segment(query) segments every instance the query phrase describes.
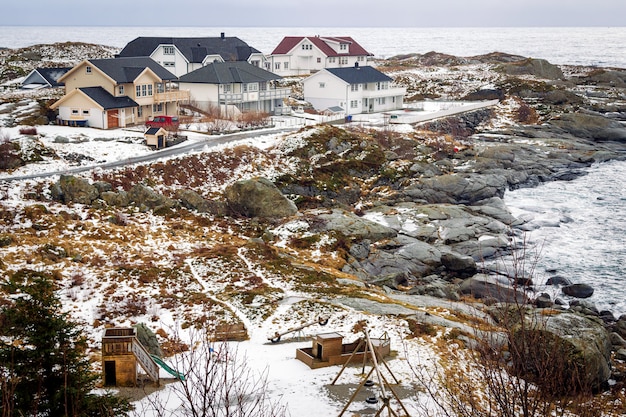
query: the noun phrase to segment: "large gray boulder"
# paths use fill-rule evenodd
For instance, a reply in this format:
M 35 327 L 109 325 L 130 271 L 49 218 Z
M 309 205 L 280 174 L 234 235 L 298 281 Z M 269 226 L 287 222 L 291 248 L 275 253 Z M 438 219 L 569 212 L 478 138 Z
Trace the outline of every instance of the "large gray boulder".
M 252 179 L 239 181 L 226 188 L 224 194 L 229 208 L 231 212 L 248 217 L 275 218 L 279 218 L 291 216 L 297 213 L 297 208 L 294 202 L 285 197 L 275 185 L 269 180 L 265 178 L 254 178 Z
M 527 302 L 528 298 L 522 289 L 516 286 L 511 285 L 510 281 L 506 278 L 500 279 L 494 276 L 481 274 L 478 274 L 470 278 L 464 280 L 460 285 L 460 293 L 470 295 L 478 299 L 487 300 L 496 300 L 500 302 L 511 303 L 517 303 L 522 304 Z
M 593 139 L 597 141 L 626 141 L 626 128 L 618 121 L 607 118 L 601 115 L 584 113 L 566 113 L 561 115 L 558 119 L 551 120 L 549 123 L 576 137 L 583 138 Z
M 587 298 L 592 296 L 595 290 L 590 285 L 582 283 L 574 283 L 576 284 L 567 285 L 561 288 L 563 293 L 572 297 L 579 298 Z
M 505 74 L 518 76 L 519 75 L 531 75 L 540 78 L 554 80 L 564 78 L 564 74 L 559 67 L 550 63 L 544 59 L 537 59 L 529 58 L 525 60 L 504 64 L 500 67 Z
M 222 216 L 227 214 L 227 205 L 220 201 L 207 200 L 195 191 L 186 189 L 181 189 L 176 191 L 176 197 L 180 202 L 182 206 L 192 210 L 195 210 L 201 213 L 210 213 L 215 215 Z
M 404 191 L 405 194 L 415 200 L 424 200 L 430 203 L 471 204 L 494 197 L 503 197 L 507 186 L 507 178 L 501 175 L 472 175 L 466 176 L 451 174 L 428 178 L 424 178 L 409 186 Z
M 602 324 L 585 317 L 571 313 L 563 313 L 550 316 L 543 315 L 539 310 L 531 313 L 525 319 L 524 325 L 515 325 L 510 334 L 512 359 L 518 372 L 524 377 L 529 378 L 543 387 L 556 393 L 571 393 L 582 389 L 587 390 L 599 387 L 610 378 L 611 341 L 608 332 Z
M 361 240 L 366 239 L 373 242 L 388 238 L 396 237 L 397 233 L 394 229 L 359 216 L 341 209 L 335 209 L 327 213 L 321 213 L 316 216 L 321 222 L 316 226 L 322 231 L 335 231 L 352 238 L 356 240 Z
M 141 184 L 137 184 L 131 188 L 128 194 L 129 199 L 137 205 L 141 209 L 154 209 L 163 207 L 170 208 L 174 207 L 178 204 L 176 201 L 156 192 L 151 188 Z
M 100 196 L 98 189 L 87 180 L 82 178 L 69 175 L 61 175 L 59 181 L 51 186 L 51 194 L 54 199 L 66 203 L 70 202 L 89 205 Z

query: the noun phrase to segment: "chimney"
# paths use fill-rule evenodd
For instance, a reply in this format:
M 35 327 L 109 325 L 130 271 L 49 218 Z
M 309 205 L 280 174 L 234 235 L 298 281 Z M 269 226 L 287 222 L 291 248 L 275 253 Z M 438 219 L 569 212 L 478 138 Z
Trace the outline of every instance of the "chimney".
M 225 39 L 225 33 L 223 32 L 221 32 L 220 36 L 222 40 Z

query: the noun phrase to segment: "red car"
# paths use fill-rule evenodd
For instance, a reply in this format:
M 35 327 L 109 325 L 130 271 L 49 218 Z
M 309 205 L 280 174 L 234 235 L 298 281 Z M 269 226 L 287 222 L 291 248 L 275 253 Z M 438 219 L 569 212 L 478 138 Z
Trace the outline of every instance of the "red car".
M 146 127 L 150 128 L 151 127 L 162 127 L 167 130 L 178 130 L 179 125 L 179 121 L 178 117 L 174 116 L 169 116 L 155 116 L 153 119 L 146 122 Z

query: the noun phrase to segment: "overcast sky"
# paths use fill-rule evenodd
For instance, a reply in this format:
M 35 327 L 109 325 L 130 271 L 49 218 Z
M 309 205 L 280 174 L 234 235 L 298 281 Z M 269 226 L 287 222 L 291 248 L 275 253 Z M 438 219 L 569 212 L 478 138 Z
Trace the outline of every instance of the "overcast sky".
M 176 26 L 327 27 L 411 27 L 544 26 L 626 26 L 626 0 L 316 0 L 312 1 L 294 0 L 152 0 L 109 0 L 101 2 L 78 0 L 5 0 L 0 8 L 0 25 L 103 26 Z

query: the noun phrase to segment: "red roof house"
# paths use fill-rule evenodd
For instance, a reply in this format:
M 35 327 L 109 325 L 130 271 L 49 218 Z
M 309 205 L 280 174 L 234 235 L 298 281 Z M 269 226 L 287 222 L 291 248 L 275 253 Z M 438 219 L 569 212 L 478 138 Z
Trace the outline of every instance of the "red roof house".
M 267 70 L 283 76 L 307 75 L 325 68 L 331 68 L 352 67 L 356 64 L 365 65 L 372 55 L 353 39 L 347 36 L 331 37 L 309 36 L 290 36 L 283 39 L 268 57 Z

